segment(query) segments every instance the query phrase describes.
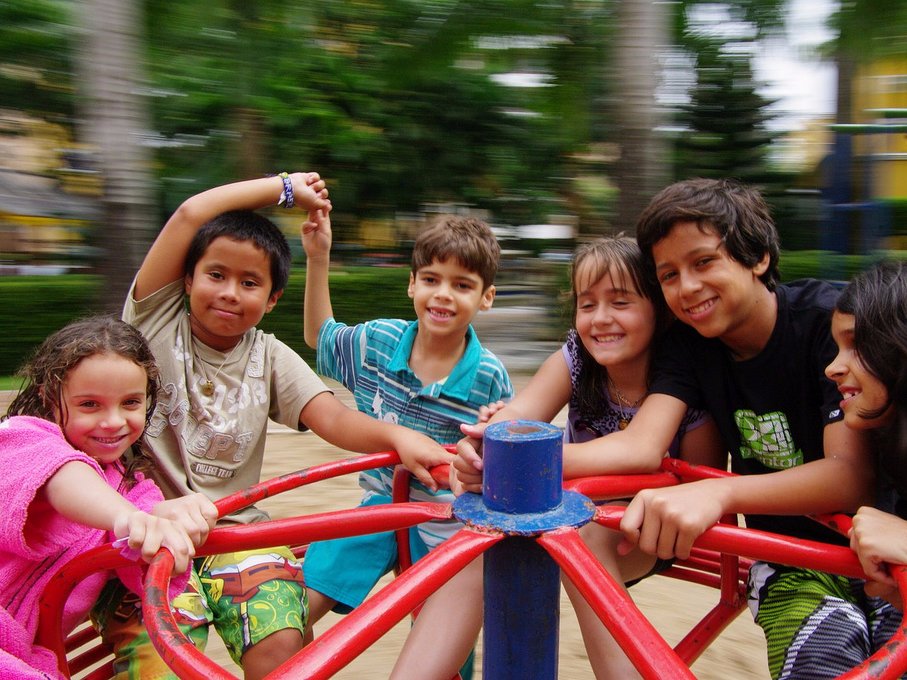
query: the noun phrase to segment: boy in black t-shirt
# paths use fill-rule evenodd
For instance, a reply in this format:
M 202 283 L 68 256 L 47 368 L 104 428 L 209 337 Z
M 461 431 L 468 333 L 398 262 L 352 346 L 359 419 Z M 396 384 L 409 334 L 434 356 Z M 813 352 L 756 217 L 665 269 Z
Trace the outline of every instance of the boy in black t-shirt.
M 669 488 L 644 490 L 631 502 L 620 525 L 626 541 L 662 558 L 687 557 L 694 540 L 727 513 L 743 513 L 749 526 L 820 540 L 847 541 L 801 515 L 853 510 L 871 497 L 874 464 L 865 437 L 843 425 L 837 389 L 823 373 L 836 352 L 830 333 L 830 317 L 837 291 L 819 280 L 778 285 L 779 238 L 767 207 L 758 191 L 731 181 L 698 179 L 674 183 L 655 196 L 638 221 L 637 237 L 661 286 L 666 302 L 678 320 L 661 344 L 650 394 L 626 430 L 607 436 L 615 450 L 665 450 L 687 408 L 705 408 L 712 414 L 729 448 L 735 477 L 700 481 Z M 757 562 L 750 574 L 750 606 L 766 637 L 772 678 L 832 678 L 855 666 L 890 637 L 899 618 L 888 603 L 864 598 L 861 582 L 808 570 Z

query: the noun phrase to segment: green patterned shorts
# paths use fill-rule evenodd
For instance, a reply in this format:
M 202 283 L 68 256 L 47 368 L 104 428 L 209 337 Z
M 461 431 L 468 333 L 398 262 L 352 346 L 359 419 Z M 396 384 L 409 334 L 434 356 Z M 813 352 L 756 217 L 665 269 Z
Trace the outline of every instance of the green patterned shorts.
M 243 654 L 247 649 L 273 633 L 283 629 L 294 628 L 304 633 L 308 616 L 308 604 L 301 564 L 287 547 L 228 553 L 205 557 L 198 567 L 203 590 L 214 617 L 214 624 L 233 660 L 239 664 Z

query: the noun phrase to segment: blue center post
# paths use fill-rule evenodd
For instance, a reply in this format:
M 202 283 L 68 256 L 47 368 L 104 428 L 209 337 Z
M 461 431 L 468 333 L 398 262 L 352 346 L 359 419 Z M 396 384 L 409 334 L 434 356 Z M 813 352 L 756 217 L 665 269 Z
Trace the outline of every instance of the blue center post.
M 497 680 L 524 679 L 553 680 L 557 679 L 560 576 L 560 568 L 533 537 L 557 528 L 582 526 L 594 515 L 594 505 L 585 496 L 562 489 L 563 454 L 561 429 L 549 423 L 519 420 L 494 423 L 484 433 L 484 462 L 483 495 L 465 494 L 454 502 L 454 516 L 474 528 L 500 531 L 509 537 L 490 548 L 484 555 L 484 629 L 483 678 Z

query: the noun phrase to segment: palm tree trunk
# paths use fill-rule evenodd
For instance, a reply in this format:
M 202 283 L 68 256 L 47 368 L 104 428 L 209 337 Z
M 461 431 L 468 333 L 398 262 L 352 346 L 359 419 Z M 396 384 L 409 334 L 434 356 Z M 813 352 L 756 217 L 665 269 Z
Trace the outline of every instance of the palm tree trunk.
M 656 129 L 661 123 L 655 95 L 661 72 L 657 57 L 667 44 L 665 5 L 649 0 L 620 0 L 618 13 L 617 77 L 619 84 L 616 114 L 621 148 L 616 181 L 619 191 L 616 231 L 634 231 L 637 218 L 654 193 L 663 186 L 668 176 L 670 161 L 667 154 L 667 145 Z
M 141 52 L 141 4 L 136 0 L 86 0 L 76 5 L 81 13 L 84 40 L 79 49 L 81 136 L 90 146 L 103 181 L 102 238 L 97 239 L 104 251 L 99 269 L 106 280 L 99 306 L 108 311 L 120 310 L 131 281 L 151 240 L 154 209 L 150 151 L 145 143 L 150 127 L 145 98 L 140 94 L 145 85 Z

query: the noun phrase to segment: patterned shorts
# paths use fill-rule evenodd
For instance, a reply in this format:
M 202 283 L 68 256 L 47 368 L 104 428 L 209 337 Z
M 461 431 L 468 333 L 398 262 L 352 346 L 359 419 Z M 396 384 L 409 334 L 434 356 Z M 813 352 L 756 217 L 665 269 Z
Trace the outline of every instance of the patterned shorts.
M 208 556 L 200 563 L 199 573 L 208 604 L 213 612 L 215 627 L 234 661 L 239 664 L 243 653 L 250 647 L 276 631 L 292 628 L 304 633 L 308 617 L 308 603 L 301 564 L 287 547 L 245 551 Z
M 304 633 L 308 615 L 308 605 L 301 564 L 286 546 L 216 555 L 198 559 L 186 590 L 171 602 L 179 628 L 203 651 L 208 635 L 208 626 L 212 622 L 234 661 L 240 666 L 243 652 L 277 630 L 292 628 Z M 153 648 L 143 622 L 140 598 L 126 589 L 117 579 L 111 579 L 91 612 L 92 622 L 103 638 L 115 651 L 115 677 L 119 680 L 176 680 L 175 676 Z
M 751 568 L 749 579 L 749 605 L 757 624 L 763 628 L 767 644 L 769 670 L 774 680 L 835 678 L 861 663 L 888 641 L 900 622 L 902 614 L 885 600 L 867 596 L 863 589 L 864 581 L 811 570 L 758 562 Z

